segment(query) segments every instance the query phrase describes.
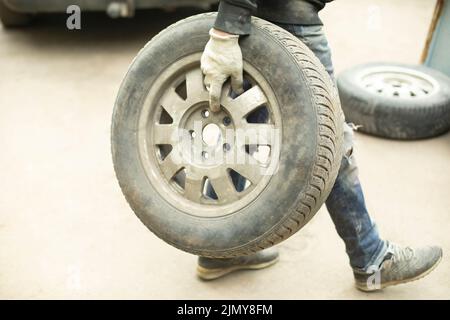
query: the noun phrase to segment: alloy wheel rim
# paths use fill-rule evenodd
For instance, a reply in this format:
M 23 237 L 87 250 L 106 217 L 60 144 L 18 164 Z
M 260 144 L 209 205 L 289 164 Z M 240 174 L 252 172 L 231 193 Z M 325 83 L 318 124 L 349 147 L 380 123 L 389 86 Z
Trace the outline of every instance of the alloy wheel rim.
M 225 84 L 222 92 L 221 111 L 212 113 L 208 106 L 209 93 L 203 84 L 203 76 L 199 66 L 200 54 L 193 54 L 179 60 L 160 74 L 148 94 L 142 111 L 140 115 L 138 135 L 140 156 L 148 178 L 162 198 L 178 209 L 188 214 L 203 217 L 218 217 L 230 214 L 248 205 L 258 197 L 267 186 L 278 167 L 281 142 L 281 115 L 275 96 L 267 82 L 256 69 L 248 63 L 244 63 L 247 90 L 239 96 L 234 94 L 229 83 Z M 267 116 L 264 122 L 254 122 L 249 119 L 257 112 L 263 112 L 265 108 Z
M 380 66 L 382 67 L 370 68 L 361 76 L 361 84 L 366 90 L 380 96 L 407 99 L 414 99 L 426 97 L 432 95 L 438 88 L 438 83 L 431 77 L 419 71 L 400 67 L 390 66 Z

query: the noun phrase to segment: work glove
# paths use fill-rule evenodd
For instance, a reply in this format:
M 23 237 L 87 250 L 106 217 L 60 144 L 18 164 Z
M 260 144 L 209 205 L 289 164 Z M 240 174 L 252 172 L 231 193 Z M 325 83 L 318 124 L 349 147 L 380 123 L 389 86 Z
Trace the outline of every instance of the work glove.
M 228 78 L 231 78 L 231 85 L 234 92 L 240 95 L 243 91 L 243 64 L 242 53 L 238 41 L 240 36 L 236 35 L 227 35 L 217 34 L 213 28 L 209 31 L 210 39 L 207 44 L 201 58 L 201 69 L 205 76 L 204 81 L 206 87 L 209 92 L 209 100 L 211 111 L 218 112 L 220 109 L 221 94 L 223 85 Z

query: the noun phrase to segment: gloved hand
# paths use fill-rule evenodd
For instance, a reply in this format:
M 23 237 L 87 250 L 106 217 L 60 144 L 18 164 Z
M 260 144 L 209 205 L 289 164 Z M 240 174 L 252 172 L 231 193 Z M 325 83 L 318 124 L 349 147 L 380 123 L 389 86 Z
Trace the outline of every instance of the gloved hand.
M 238 41 L 240 36 L 220 32 L 211 28 L 210 33 L 210 39 L 207 44 L 201 58 L 201 68 L 205 76 L 204 82 L 210 96 L 209 99 L 210 107 L 213 112 L 220 111 L 220 103 L 222 87 L 225 81 L 230 77 L 233 91 L 239 94 L 243 92 L 243 64 L 242 53 Z

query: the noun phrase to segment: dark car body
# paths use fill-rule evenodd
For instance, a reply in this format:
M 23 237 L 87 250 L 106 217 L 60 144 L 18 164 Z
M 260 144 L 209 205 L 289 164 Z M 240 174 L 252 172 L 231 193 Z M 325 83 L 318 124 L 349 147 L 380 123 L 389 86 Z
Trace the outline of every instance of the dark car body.
M 199 7 L 207 9 L 213 4 L 217 3 L 217 0 L 0 0 L 12 11 L 19 13 L 29 14 L 59 12 L 65 12 L 68 7 L 72 5 L 78 5 L 82 11 L 106 11 L 114 5 L 124 5 L 129 6 L 132 10 L 137 9 L 162 8 L 189 7 Z

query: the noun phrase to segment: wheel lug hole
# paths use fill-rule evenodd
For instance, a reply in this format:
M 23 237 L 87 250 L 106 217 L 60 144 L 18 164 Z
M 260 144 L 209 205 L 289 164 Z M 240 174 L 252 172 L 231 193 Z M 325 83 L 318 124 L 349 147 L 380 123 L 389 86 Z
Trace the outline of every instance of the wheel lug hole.
M 196 136 L 196 134 L 194 130 L 189 130 L 189 135 L 190 133 L 191 138 L 195 138 Z
M 231 120 L 230 117 L 226 116 L 228 117 L 224 117 L 223 119 L 223 123 L 225 126 L 229 126 L 231 124 Z
M 226 152 L 230 151 L 231 149 L 231 145 L 228 143 L 224 143 L 223 146 L 223 151 Z
M 201 114 L 203 118 L 208 118 L 210 114 L 210 113 L 209 111 L 205 109 L 206 110 L 202 110 Z
M 209 157 L 209 156 L 208 152 L 204 151 L 202 151 L 202 156 L 204 159 L 208 159 Z

